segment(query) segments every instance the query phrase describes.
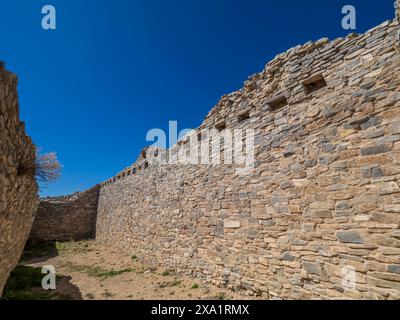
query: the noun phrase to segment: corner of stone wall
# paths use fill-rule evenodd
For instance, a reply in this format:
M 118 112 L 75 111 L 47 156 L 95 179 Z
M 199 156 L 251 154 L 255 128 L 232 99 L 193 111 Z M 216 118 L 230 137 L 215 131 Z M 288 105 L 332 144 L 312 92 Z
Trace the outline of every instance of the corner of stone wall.
M 59 241 L 67 241 L 72 240 L 77 241 L 89 239 L 93 239 L 95 235 L 98 203 L 100 188 L 99 184 L 83 192 L 78 192 L 71 195 L 58 197 L 53 197 L 41 199 L 29 238 L 29 241 L 36 242 Z

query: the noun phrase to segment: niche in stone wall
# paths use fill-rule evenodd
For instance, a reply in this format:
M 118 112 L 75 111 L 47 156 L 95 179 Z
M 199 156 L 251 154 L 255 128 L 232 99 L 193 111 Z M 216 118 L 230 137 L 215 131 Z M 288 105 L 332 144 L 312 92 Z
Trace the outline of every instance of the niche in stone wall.
M 17 174 L 18 176 L 22 176 L 24 175 L 34 177 L 36 172 L 36 168 L 34 162 L 31 163 L 33 164 L 24 163 L 20 163 L 17 169 Z
M 240 123 L 245 121 L 249 119 L 250 119 L 250 115 L 248 110 L 247 112 L 245 112 L 239 115 L 238 118 L 238 122 Z
M 197 137 L 199 142 L 203 140 L 206 140 L 207 138 L 207 130 L 202 130 L 199 132 L 198 133 Z
M 219 131 L 217 132 L 221 132 L 226 129 L 226 123 L 224 122 L 220 122 L 222 123 L 217 123 L 219 124 L 215 125 L 215 129 Z
M 266 101 L 267 105 L 268 104 L 272 111 L 278 110 L 278 109 L 282 108 L 288 104 L 288 102 L 286 97 L 284 94 L 280 94 Z
M 309 94 L 321 89 L 326 86 L 327 86 L 327 84 L 322 74 L 318 74 L 309 78 L 303 82 L 303 86 L 306 92 L 306 94 Z

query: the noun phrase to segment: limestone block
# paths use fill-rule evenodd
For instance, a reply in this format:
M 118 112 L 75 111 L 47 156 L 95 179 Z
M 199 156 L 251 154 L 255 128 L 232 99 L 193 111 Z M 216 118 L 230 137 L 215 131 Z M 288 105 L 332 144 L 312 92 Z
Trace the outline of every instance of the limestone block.
M 224 220 L 224 228 L 231 229 L 237 229 L 241 227 L 241 222 L 239 221 L 234 220 L 230 220 L 226 219 L 228 220 Z
M 336 234 L 336 236 L 340 242 L 345 243 L 350 243 L 363 244 L 364 242 L 363 238 L 360 235 L 357 231 L 352 230 L 350 231 L 338 231 Z

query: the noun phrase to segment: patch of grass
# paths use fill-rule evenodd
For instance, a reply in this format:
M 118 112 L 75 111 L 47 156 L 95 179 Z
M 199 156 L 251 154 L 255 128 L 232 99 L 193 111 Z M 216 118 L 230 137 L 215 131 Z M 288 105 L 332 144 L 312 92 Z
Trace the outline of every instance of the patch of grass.
M 220 300 L 226 300 L 226 294 L 222 292 L 221 292 L 217 295 L 217 299 Z
M 142 274 L 147 270 L 143 267 L 140 268 L 142 269 L 138 269 L 134 271 L 138 274 Z
M 111 277 L 117 276 L 126 273 L 135 271 L 131 268 L 126 268 L 128 269 L 118 270 L 117 271 L 113 270 L 101 273 L 100 276 L 101 278 L 102 276 L 104 280 L 105 279 Z
M 141 266 L 141 268 L 139 269 L 133 270 L 138 274 L 142 274 L 156 271 L 157 269 L 158 268 L 154 266 L 148 267 L 150 266 Z
M 65 251 L 72 246 L 71 242 L 64 242 L 56 241 L 55 244 L 57 250 L 61 252 L 61 251 Z
M 170 275 L 170 271 L 168 270 L 166 270 L 162 272 L 162 276 L 166 276 Z
M 181 284 L 181 281 L 179 280 L 174 280 L 172 281 L 168 281 L 160 283 L 159 282 L 159 286 L 160 288 L 173 287 L 177 286 Z
M 64 266 L 66 267 L 70 270 L 68 271 L 84 273 L 92 277 L 101 277 L 105 270 L 97 266 L 77 265 L 78 264 L 68 263 Z
M 87 298 L 91 300 L 95 299 L 94 298 L 94 294 L 90 293 L 88 293 L 86 294 L 86 298 Z
M 199 287 L 200 286 L 196 283 L 192 285 L 191 288 L 192 289 L 198 289 Z
M 41 268 L 33 268 L 33 267 L 18 265 L 12 272 L 6 286 L 6 290 L 21 290 L 28 289 L 34 287 L 41 287 L 41 282 L 44 275 L 41 271 Z
M 114 294 L 110 293 L 107 289 L 102 295 L 107 298 L 110 298 L 114 296 Z
M 59 253 L 60 252 L 66 252 L 81 253 L 85 252 L 92 251 L 92 249 L 90 249 L 90 242 L 87 240 L 79 241 L 75 241 L 71 240 L 73 241 L 64 241 L 66 242 L 57 241 L 55 242 L 55 246 Z
M 135 270 L 131 268 L 130 268 L 119 270 L 105 270 L 98 266 L 76 265 L 77 264 L 68 263 L 66 266 L 70 271 L 86 273 L 88 276 L 102 278 L 102 280 L 104 280 L 108 278 L 120 275 L 125 273 L 132 272 Z
M 2 299 L 7 300 L 47 300 L 52 298 L 53 294 L 49 292 L 43 291 L 41 288 L 41 281 L 44 276 L 41 272 L 41 268 L 36 268 L 25 266 L 17 266 L 11 274 L 8 280 L 4 290 Z
M 138 259 L 139 258 L 135 255 L 132 255 L 131 258 L 132 261 L 134 261 Z

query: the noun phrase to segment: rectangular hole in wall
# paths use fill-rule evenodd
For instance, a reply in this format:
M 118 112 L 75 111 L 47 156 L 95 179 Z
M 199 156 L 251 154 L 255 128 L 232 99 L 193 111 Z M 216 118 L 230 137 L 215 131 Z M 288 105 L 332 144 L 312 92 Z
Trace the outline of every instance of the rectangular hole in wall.
M 322 74 L 318 74 L 311 77 L 303 82 L 303 86 L 306 92 L 306 94 L 309 94 L 321 89 L 326 86 L 327 86 L 327 84 Z
M 216 125 L 215 124 L 215 129 L 219 131 L 217 132 L 220 132 L 226 129 L 226 123 L 224 122 L 222 122 L 220 123 Z
M 188 138 L 186 139 L 182 142 L 182 146 L 185 150 L 186 149 L 190 148 L 190 139 Z
M 288 104 L 288 102 L 286 96 L 282 94 L 282 95 L 277 96 L 272 98 L 267 102 L 271 109 L 272 110 L 274 111 L 279 109 L 282 108 Z
M 250 118 L 250 115 L 248 111 L 244 113 L 243 113 L 238 116 L 238 121 L 239 123 L 247 120 Z
M 199 132 L 198 133 L 197 137 L 199 142 L 203 140 L 206 140 L 207 138 L 207 131 L 205 130 L 203 130 Z

